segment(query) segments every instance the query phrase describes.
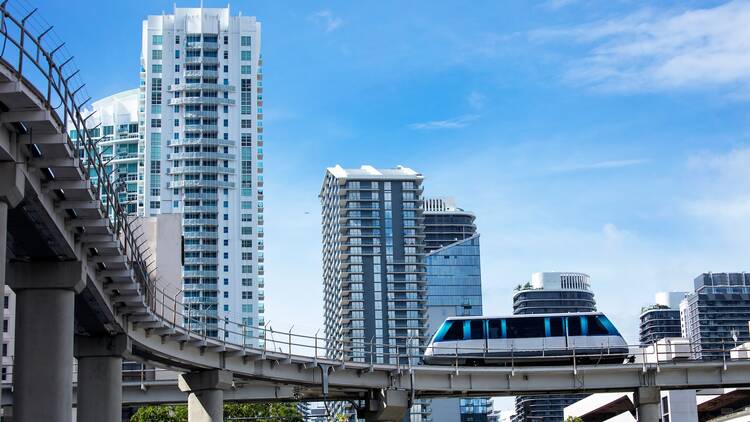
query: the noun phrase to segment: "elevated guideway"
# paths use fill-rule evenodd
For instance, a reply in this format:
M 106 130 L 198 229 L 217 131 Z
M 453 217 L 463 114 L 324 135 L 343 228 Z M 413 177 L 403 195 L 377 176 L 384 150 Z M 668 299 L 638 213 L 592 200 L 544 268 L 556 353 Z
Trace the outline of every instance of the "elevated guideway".
M 73 356 L 79 360 L 77 400 L 79 421 L 116 420 L 121 402 L 152 403 L 188 396 L 191 422 L 218 420 L 221 400 L 334 399 L 362 400 L 368 420 L 395 420 L 415 397 L 511 395 L 544 392 L 643 391 L 643 397 L 658 389 L 750 386 L 750 361 L 701 362 L 547 367 L 542 366 L 476 367 L 417 365 L 418 357 L 397 353 L 393 356 L 375 352 L 380 347 L 369 343 L 361 363 L 329 359 L 324 356 L 347 354 L 354 345 L 342 343 L 333 351 L 325 349 L 324 340 L 222 320 L 217 339 L 189 330 L 195 320 L 171 297 L 159 289 L 151 275 L 142 237 L 132 218 L 125 213 L 86 124 L 88 116 L 82 114 L 81 86 L 71 86 L 77 71 L 67 68 L 70 59 L 59 54 L 60 46 L 47 44 L 49 29 L 31 26 L 35 11 L 13 10 L 13 1 L 0 3 L 0 179 L 0 252 L 8 258 L 0 267 L 0 284 L 7 282 L 17 295 L 16 344 L 12 394 L 15 421 L 71 421 Z M 121 364 L 123 357 L 182 372 L 179 382 L 138 386 L 140 393 L 121 387 Z M 68 134 L 73 130 L 79 135 L 72 140 Z M 243 340 L 227 343 L 226 338 Z

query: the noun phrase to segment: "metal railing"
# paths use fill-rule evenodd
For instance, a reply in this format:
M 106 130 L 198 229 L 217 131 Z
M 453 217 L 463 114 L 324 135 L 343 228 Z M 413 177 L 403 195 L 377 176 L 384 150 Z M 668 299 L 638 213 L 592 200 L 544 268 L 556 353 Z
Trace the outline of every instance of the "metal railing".
M 163 322 L 165 327 L 174 329 L 174 333 L 168 335 L 183 333 L 191 338 L 231 345 L 246 351 L 290 358 L 299 357 L 337 361 L 344 365 L 349 362 L 365 363 L 371 366 L 382 364 L 393 367 L 418 365 L 427 340 L 424 327 L 403 327 L 418 331 L 418 335 L 398 338 L 399 344 L 378 344 L 373 337 L 370 341 L 332 340 L 321 336 L 319 331 L 314 335 L 294 334 L 291 329 L 287 331 L 274 330 L 269 323 L 257 326 L 216 318 L 216 310 L 201 310 L 177 301 L 177 296 L 170 295 L 156 285 L 150 274 L 132 217 L 128 215 L 118 197 L 116 188 L 107 173 L 106 164 L 99 153 L 96 140 L 91 137 L 86 121 L 94 114 L 82 115 L 82 108 L 91 98 L 77 101 L 85 85 L 74 86 L 79 71 L 70 69 L 71 58 L 60 55 L 64 43 L 48 47 L 45 40 L 51 29 L 42 27 L 37 33 L 30 20 L 36 11 L 19 8 L 23 18 L 17 18 L 6 1 L 0 3 L 2 44 L 0 48 L 0 62 L 13 72 L 26 87 L 37 95 L 52 114 L 63 132 L 76 131 L 76 140 L 66 139 L 73 151 L 84 174 L 90 177 L 91 187 L 101 201 L 101 211 L 109 220 L 110 227 L 122 244 L 123 252 L 134 271 L 136 283 L 141 287 L 144 303 Z M 511 348 L 502 350 L 490 348 L 486 344 L 482 348 L 453 347 L 453 364 L 466 363 L 466 356 L 489 356 L 510 354 L 511 365 L 523 350 Z M 566 348 L 565 353 L 571 352 L 574 366 L 578 359 L 606 356 L 603 347 L 598 353 L 581 354 Z M 549 355 L 564 351 L 542 346 L 537 356 L 523 357 L 530 359 L 549 359 Z M 733 358 L 726 349 L 712 351 L 721 354 L 725 363 Z M 215 335 L 209 336 L 206 326 L 216 326 Z M 658 357 L 662 353 L 656 345 L 656 365 L 660 364 Z M 641 348 L 643 356 L 645 369 L 647 349 Z M 207 98 L 196 98 L 189 101 L 206 102 Z M 207 100 L 224 103 L 229 101 L 215 98 Z M 214 212 L 217 207 L 203 207 Z

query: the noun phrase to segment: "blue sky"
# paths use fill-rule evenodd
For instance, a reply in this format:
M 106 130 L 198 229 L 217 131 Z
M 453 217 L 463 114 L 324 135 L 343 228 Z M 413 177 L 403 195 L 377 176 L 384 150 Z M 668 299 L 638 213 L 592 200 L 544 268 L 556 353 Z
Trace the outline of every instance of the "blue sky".
M 453 195 L 462 207 L 475 212 L 482 237 L 483 287 L 486 314 L 510 313 L 512 289 L 535 271 L 578 271 L 590 273 L 600 309 L 609 313 L 629 340 L 636 340 L 638 312 L 660 290 L 688 290 L 699 272 L 750 270 L 750 150 L 749 140 L 750 60 L 750 2 L 672 1 L 661 2 L 560 0 L 538 1 L 475 1 L 467 5 L 448 1 L 304 2 L 258 0 L 233 3 L 232 10 L 259 17 L 263 25 L 266 155 L 266 312 L 275 329 L 287 329 L 291 324 L 310 333 L 322 325 L 322 307 L 318 194 L 325 166 L 407 165 L 425 174 L 426 195 Z M 36 2 L 75 57 L 94 99 L 138 85 L 141 20 L 145 15 L 171 11 L 173 5 L 166 1 L 88 1 Z M 198 1 L 185 1 L 178 6 L 196 6 Z M 207 0 L 205 6 L 226 5 Z

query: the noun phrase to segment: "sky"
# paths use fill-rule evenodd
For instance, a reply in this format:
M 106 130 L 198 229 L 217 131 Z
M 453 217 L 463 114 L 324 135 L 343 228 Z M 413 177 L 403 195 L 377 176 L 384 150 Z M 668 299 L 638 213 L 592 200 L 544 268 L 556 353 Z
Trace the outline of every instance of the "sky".
M 292 1 L 256 0 L 231 3 L 232 12 L 256 16 L 262 22 L 265 122 L 266 315 L 274 329 L 312 333 L 322 325 L 321 241 L 319 191 L 326 167 L 340 164 L 345 167 L 406 165 L 424 174 L 425 195 L 454 197 L 461 207 L 475 213 L 482 243 L 483 306 L 486 314 L 510 314 L 513 289 L 537 271 L 575 271 L 590 274 L 599 309 L 609 315 L 628 340 L 636 341 L 640 308 L 652 302 L 655 291 L 692 289 L 694 278 L 702 272 L 750 271 L 750 46 L 750 1 L 596 1 L 572 0 L 451 2 L 447 1 Z M 34 2 L 76 61 L 89 94 L 95 99 L 138 86 L 141 20 L 148 14 L 170 13 L 174 3 L 158 0 L 69 1 L 38 0 Z M 180 7 L 197 7 L 198 0 L 177 2 Z M 205 1 L 204 6 L 226 6 L 226 2 Z

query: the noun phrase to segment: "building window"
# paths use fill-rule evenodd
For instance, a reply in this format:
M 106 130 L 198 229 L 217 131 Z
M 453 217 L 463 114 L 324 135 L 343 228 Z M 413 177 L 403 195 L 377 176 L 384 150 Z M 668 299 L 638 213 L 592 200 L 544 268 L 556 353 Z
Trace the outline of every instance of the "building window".
M 152 59 L 155 60 L 161 60 L 162 58 L 162 50 L 152 50 Z
M 223 39 L 223 43 L 224 45 L 228 45 L 228 36 L 224 36 Z
M 153 35 L 152 38 L 152 44 L 155 45 L 161 45 L 163 42 L 163 36 L 161 35 Z
M 251 66 L 249 65 L 242 65 L 241 68 L 241 74 L 251 74 Z
M 241 60 L 244 61 L 251 61 L 252 59 L 252 55 L 251 51 L 241 51 Z
M 180 50 L 175 50 L 175 59 L 179 59 L 180 57 Z
M 251 44 L 251 36 L 242 36 L 241 39 L 241 46 L 250 46 Z
M 162 65 L 160 64 L 153 64 L 152 67 L 152 73 L 162 73 Z
M 249 300 L 253 298 L 253 296 L 252 291 L 243 291 L 242 294 L 242 299 L 247 300 Z
M 161 128 L 161 119 L 151 119 L 151 127 L 154 128 Z

